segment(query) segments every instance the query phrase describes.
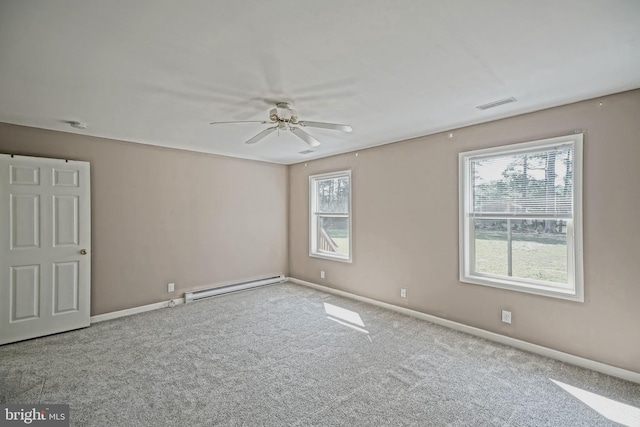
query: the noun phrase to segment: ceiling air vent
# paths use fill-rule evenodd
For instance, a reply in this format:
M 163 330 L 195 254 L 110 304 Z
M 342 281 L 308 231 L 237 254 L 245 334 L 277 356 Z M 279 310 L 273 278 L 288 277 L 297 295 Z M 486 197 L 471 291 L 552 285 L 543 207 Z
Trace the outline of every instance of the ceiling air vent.
M 481 110 L 485 110 L 509 103 L 515 102 L 517 101 L 514 97 L 511 97 L 500 100 L 481 105 L 476 107 L 477 108 Z
M 306 150 L 299 152 L 299 154 L 303 154 L 304 155 L 309 154 L 314 152 L 314 150 Z

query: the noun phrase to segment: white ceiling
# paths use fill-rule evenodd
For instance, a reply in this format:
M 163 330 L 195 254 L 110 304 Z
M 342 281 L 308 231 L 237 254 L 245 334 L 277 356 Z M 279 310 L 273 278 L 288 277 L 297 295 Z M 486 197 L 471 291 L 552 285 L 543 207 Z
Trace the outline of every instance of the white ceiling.
M 231 0 L 120 0 L 98 1 L 74 0 L 37 1 L 0 0 L 0 121 L 143 143 L 287 164 L 383 144 L 640 87 L 640 1 L 636 0 L 446 0 Z M 301 120 L 347 123 L 355 129 L 350 134 L 318 129 L 307 131 L 324 143 L 311 154 L 298 154 L 309 147 L 289 132 L 274 133 L 253 146 L 243 143 L 267 126 L 260 124 L 208 125 L 210 121 L 241 120 L 266 120 L 270 106 L 264 100 L 291 101 Z M 519 101 L 482 112 L 475 106 L 512 96 Z M 89 128 L 77 131 L 64 122 L 74 120 L 86 122 Z

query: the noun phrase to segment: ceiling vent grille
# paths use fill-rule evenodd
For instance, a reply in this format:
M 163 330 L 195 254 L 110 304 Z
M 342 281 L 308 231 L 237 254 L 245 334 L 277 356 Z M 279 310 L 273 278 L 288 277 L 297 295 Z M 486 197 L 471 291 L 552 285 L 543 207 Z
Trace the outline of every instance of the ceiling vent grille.
M 513 97 L 509 97 L 501 100 L 495 101 L 475 107 L 481 110 L 485 110 L 493 108 L 502 105 L 518 101 Z
M 303 154 L 304 155 L 309 154 L 314 152 L 314 150 L 306 150 L 299 152 L 299 154 Z

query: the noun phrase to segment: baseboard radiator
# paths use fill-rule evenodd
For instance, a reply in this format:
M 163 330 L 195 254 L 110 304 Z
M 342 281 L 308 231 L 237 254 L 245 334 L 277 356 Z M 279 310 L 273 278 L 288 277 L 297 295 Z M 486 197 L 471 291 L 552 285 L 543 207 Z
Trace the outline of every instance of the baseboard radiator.
M 187 303 L 205 298 L 248 289 L 283 282 L 285 281 L 285 275 L 279 275 L 250 281 L 236 283 L 220 287 L 204 289 L 185 293 L 185 303 Z

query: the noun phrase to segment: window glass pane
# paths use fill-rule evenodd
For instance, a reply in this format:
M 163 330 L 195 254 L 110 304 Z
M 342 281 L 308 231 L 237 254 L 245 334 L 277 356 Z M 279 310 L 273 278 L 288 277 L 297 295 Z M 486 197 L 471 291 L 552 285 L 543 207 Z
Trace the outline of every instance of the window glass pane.
M 547 214 L 568 217 L 572 216 L 573 146 L 563 147 L 524 153 L 515 153 L 471 160 L 470 165 L 469 184 L 472 190 L 469 211 L 476 213 L 507 213 L 524 215 L 529 214 Z
M 567 248 L 566 221 L 553 220 L 521 221 L 512 220 L 514 230 L 512 234 L 512 251 L 513 255 L 512 268 L 514 277 L 547 281 L 564 284 L 568 284 L 567 269 L 567 263 L 568 255 Z M 516 229 L 517 223 L 525 223 L 525 229 Z
M 568 284 L 567 261 L 568 257 L 566 221 L 558 220 L 482 219 L 474 219 L 475 242 L 476 272 L 510 277 L 522 279 L 531 279 L 564 284 Z M 509 234 L 511 238 L 511 249 L 509 249 Z M 509 220 L 511 229 L 509 233 Z
M 482 273 L 507 276 L 508 271 L 508 261 L 507 238 L 506 220 L 475 220 L 475 260 L 476 258 L 475 272 Z
M 317 242 L 318 250 L 326 252 L 331 252 L 347 256 L 349 255 L 349 218 L 345 217 L 318 217 L 318 235 Z
M 349 184 L 349 176 L 344 176 L 342 177 L 326 179 L 317 181 L 317 208 L 318 212 L 327 213 L 349 213 L 349 195 L 350 191 Z

